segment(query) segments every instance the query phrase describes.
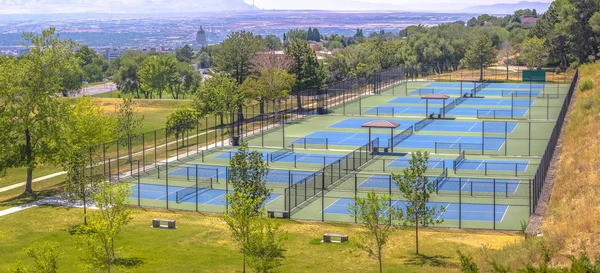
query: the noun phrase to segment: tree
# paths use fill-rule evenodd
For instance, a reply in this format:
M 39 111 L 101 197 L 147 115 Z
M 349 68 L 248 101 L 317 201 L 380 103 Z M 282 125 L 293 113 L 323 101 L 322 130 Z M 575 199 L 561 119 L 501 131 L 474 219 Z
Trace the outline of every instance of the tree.
M 116 120 L 111 116 L 107 116 L 104 112 L 101 106 L 95 103 L 88 97 L 84 97 L 79 99 L 70 112 L 65 123 L 65 130 L 63 136 L 62 147 L 59 151 L 60 161 L 64 169 L 67 173 L 66 178 L 67 183 L 63 196 L 68 200 L 73 202 L 82 201 L 85 215 L 87 211 L 87 206 L 90 201 L 90 196 L 94 188 L 95 176 L 93 172 L 93 155 L 97 153 L 101 144 L 109 142 L 113 139 L 113 134 L 116 128 Z M 84 215 L 84 223 L 87 222 Z
M 101 81 L 104 77 L 104 73 L 108 68 L 108 64 L 103 57 L 98 54 L 92 49 L 86 45 L 82 45 L 76 52 L 75 50 L 75 54 L 80 60 L 80 65 L 83 71 L 83 78 L 79 80 L 91 82 L 97 82 Z
M 154 93 L 158 94 L 159 99 L 162 99 L 162 94 L 167 88 L 172 79 L 177 76 L 176 73 L 176 69 L 177 61 L 172 56 L 166 55 L 162 55 L 158 56 L 150 56 L 144 60 L 139 71 L 139 77 L 142 89 L 145 93 L 145 98 L 152 98 Z
M 248 259 L 249 268 L 254 269 L 254 272 L 263 273 L 267 273 L 280 266 L 285 256 L 284 242 L 286 241 L 287 237 L 279 230 L 279 226 L 271 220 L 257 217 L 252 221 L 248 240 L 245 249 L 248 256 L 252 258 Z M 263 215 L 264 211 L 260 214 Z
M 29 247 L 24 249 L 25 254 L 33 259 L 34 271 L 32 272 L 47 273 L 54 273 L 58 272 L 58 263 L 60 256 L 59 250 L 60 246 L 57 242 L 46 242 L 44 243 L 36 243 Z M 21 261 L 17 261 L 17 267 L 11 272 L 18 273 L 24 273 L 29 272 Z
M 528 68 L 541 69 L 542 65 L 546 64 L 547 56 L 548 53 L 546 48 L 544 39 L 540 39 L 535 36 L 525 40 L 522 46 L 521 58 L 526 64 Z
M 412 154 L 412 158 L 409 162 L 410 166 L 404 169 L 402 174 L 391 174 L 395 183 L 399 188 L 401 193 L 405 200 L 405 209 L 400 209 L 400 219 L 404 225 L 414 225 L 416 233 L 415 239 L 416 241 L 416 254 L 419 254 L 418 234 L 419 226 L 425 227 L 443 222 L 443 220 L 435 219 L 434 217 L 444 212 L 446 208 L 439 208 L 436 206 L 428 206 L 430 195 L 435 191 L 433 183 L 428 182 L 428 177 L 424 174 L 427 170 L 427 164 L 429 157 L 427 152 L 418 151 Z
M 355 197 L 355 204 L 349 208 L 349 212 L 356 217 L 358 221 L 362 224 L 363 229 L 360 233 L 360 241 L 357 246 L 366 252 L 377 260 L 379 264 L 379 272 L 383 273 L 383 250 L 388 240 L 389 235 L 393 232 L 394 228 L 392 224 L 392 219 L 399 217 L 398 212 L 391 204 L 392 195 L 377 195 L 373 189 L 365 198 Z
M 176 110 L 172 113 L 167 116 L 166 121 L 166 128 L 167 134 L 171 135 L 175 135 L 177 141 L 182 134 L 182 148 L 185 143 L 185 132 L 192 129 L 196 128 L 198 121 L 198 113 L 195 109 L 189 108 L 182 108 Z
M 192 66 L 186 63 L 177 63 L 176 65 L 169 68 L 172 69 L 166 73 L 170 76 L 167 83 L 167 87 L 170 91 L 173 98 L 178 100 L 182 95 L 185 99 L 186 94 L 191 92 L 196 89 L 197 89 L 200 83 L 200 77 L 194 71 Z
M 473 40 L 473 42 L 468 48 L 465 54 L 464 59 L 467 66 L 480 70 L 480 80 L 483 80 L 483 71 L 485 67 L 495 62 L 495 56 L 494 50 L 491 39 L 486 35 L 481 34 L 477 34 Z
M 25 193 L 33 195 L 32 182 L 34 169 L 41 163 L 51 163 L 56 160 L 57 141 L 64 114 L 67 108 L 65 102 L 56 99 L 55 95 L 60 93 L 65 89 L 64 82 L 64 75 L 71 71 L 79 69 L 78 60 L 73 53 L 74 44 L 71 40 L 60 40 L 53 27 L 44 31 L 38 36 L 31 33 L 26 33 L 22 35 L 28 44 L 29 54 L 25 54 L 19 58 L 11 58 L 3 62 L 0 75 L 0 100 L 2 104 L 0 114 L 0 138 L 6 139 L 0 143 L 7 145 L 1 149 L 3 154 L 0 166 L 7 167 L 26 167 L 27 176 L 26 180 Z
M 214 58 L 214 65 L 219 71 L 227 74 L 234 78 L 238 84 L 242 84 L 245 79 L 250 73 L 250 60 L 256 53 L 264 49 L 263 41 L 257 36 L 255 36 L 250 32 L 241 31 L 243 32 L 235 32 L 229 35 L 222 43 Z
M 293 40 L 285 50 L 286 54 L 292 57 L 294 61 L 294 65 L 292 71 L 296 76 L 296 83 L 294 89 L 295 92 L 311 89 L 318 89 L 323 86 L 325 79 L 325 75 L 322 66 L 318 61 L 315 53 L 306 41 L 298 40 Z
M 260 74 L 260 72 L 266 69 L 276 69 L 289 71 L 294 64 L 294 60 L 288 55 L 282 54 L 278 54 L 267 52 L 261 53 L 255 55 L 251 60 L 251 70 L 253 74 Z
M 514 51 L 511 43 L 506 41 L 501 44 L 500 51 L 498 58 L 500 61 L 506 65 L 506 79 L 508 82 L 509 78 L 509 67 L 512 63 L 512 59 L 514 54 Z
M 278 69 L 264 69 L 258 74 L 247 78 L 241 87 L 242 91 L 260 102 L 260 113 L 264 115 L 264 102 L 267 101 L 279 102 L 288 96 L 295 82 L 295 77 L 284 70 Z M 280 109 L 274 109 L 275 113 Z
M 177 61 L 190 64 L 192 60 L 194 54 L 193 50 L 190 46 L 186 44 L 186 45 L 182 47 L 177 49 L 175 53 L 176 53 L 176 57 Z
M 144 61 L 148 56 L 147 54 L 137 53 L 135 51 L 114 60 L 120 60 L 113 62 L 113 69 L 116 69 L 114 76 L 114 81 L 118 89 L 124 94 L 133 94 L 137 98 L 141 98 L 140 91 L 148 99 L 150 94 L 144 91 L 141 84 L 140 79 L 139 71 Z M 128 50 L 124 53 L 130 52 Z
M 133 160 L 132 159 L 132 149 L 131 144 L 133 140 L 138 137 L 141 132 L 141 128 L 143 117 L 136 117 L 134 112 L 134 108 L 135 102 L 130 98 L 123 98 L 123 102 L 119 106 L 117 121 L 117 125 L 116 132 L 119 137 L 118 145 L 128 145 L 128 151 L 129 161 Z
M 266 200 L 270 197 L 271 191 L 267 186 L 265 179 L 268 173 L 268 167 L 263 158 L 262 152 L 254 151 L 249 152 L 247 143 L 242 143 L 238 148 L 236 152 L 230 161 L 230 180 L 234 191 L 243 190 L 245 194 L 249 196 L 249 198 L 257 200 Z M 255 203 L 253 213 L 258 214 L 262 205 L 262 201 L 261 203 Z
M 117 258 L 115 243 L 118 234 L 122 231 L 123 227 L 129 223 L 131 219 L 130 215 L 131 211 L 127 205 L 127 201 L 132 191 L 127 183 L 111 183 L 104 179 L 97 182 L 98 187 L 94 197 L 94 203 L 98 209 L 89 215 L 89 220 L 88 225 L 80 226 L 77 233 L 82 243 L 82 249 L 88 253 L 88 261 L 92 268 L 101 268 L 110 273 L 112 265 L 116 262 Z
M 267 49 L 273 51 L 278 51 L 282 49 L 282 43 L 280 38 L 276 35 L 268 35 L 264 37 L 265 44 Z
M 237 110 L 244 105 L 245 94 L 240 89 L 235 80 L 220 73 L 218 73 L 209 78 L 201 85 L 195 100 L 195 105 L 197 110 L 201 116 L 216 114 L 220 116 L 221 120 L 221 124 L 224 124 L 224 118 L 226 114 Z

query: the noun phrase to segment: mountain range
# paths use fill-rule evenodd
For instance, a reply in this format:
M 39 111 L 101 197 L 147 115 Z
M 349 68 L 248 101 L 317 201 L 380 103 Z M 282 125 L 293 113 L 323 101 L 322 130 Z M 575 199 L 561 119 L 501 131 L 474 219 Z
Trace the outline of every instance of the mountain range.
M 83 13 L 87 12 L 104 13 L 177 13 L 224 11 L 247 11 L 257 9 L 256 7 L 247 4 L 242 0 L 201 0 L 197 1 L 181 0 L 0 0 L 0 14 L 21 13 Z
M 490 14 L 512 14 L 515 10 L 524 9 L 535 9 L 539 13 L 544 13 L 549 7 L 551 3 L 537 2 L 533 2 L 524 1 L 517 3 L 506 3 L 490 5 L 482 5 L 470 7 L 462 10 L 463 12 L 481 14 L 485 13 Z

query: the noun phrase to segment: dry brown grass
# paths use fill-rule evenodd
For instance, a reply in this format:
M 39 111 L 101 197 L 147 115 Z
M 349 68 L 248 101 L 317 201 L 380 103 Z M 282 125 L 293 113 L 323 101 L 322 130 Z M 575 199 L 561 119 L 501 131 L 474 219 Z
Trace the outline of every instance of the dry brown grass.
M 583 92 L 577 90 L 576 98 L 566 126 L 562 146 L 562 152 L 557 171 L 557 175 L 543 229 L 545 234 L 557 248 L 557 252 L 554 257 L 554 262 L 560 264 L 567 263 L 567 255 L 576 255 L 585 249 L 593 256 L 600 255 L 600 242 L 598 238 L 600 234 L 600 140 L 600 89 L 597 82 L 593 89 Z M 583 65 L 580 70 L 581 76 L 580 82 L 586 79 L 600 79 L 600 63 Z

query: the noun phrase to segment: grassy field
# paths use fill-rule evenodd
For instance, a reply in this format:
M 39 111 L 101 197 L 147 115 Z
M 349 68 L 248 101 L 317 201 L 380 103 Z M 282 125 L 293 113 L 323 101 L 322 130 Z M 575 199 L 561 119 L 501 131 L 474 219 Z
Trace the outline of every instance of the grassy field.
M 135 115 L 139 117 L 143 117 L 141 131 L 146 132 L 162 128 L 165 126 L 166 117 L 176 109 L 182 107 L 190 106 L 192 102 L 180 100 L 136 100 Z M 22 182 L 26 180 L 26 168 L 10 168 L 5 177 L 0 177 L 0 188 Z M 118 114 L 118 105 L 122 103 L 122 99 L 111 99 L 97 98 L 93 100 L 103 106 L 106 113 L 112 115 Z M 35 169 L 33 175 L 34 179 L 40 177 L 57 172 L 61 171 L 62 167 L 49 164 L 42 164 Z M 69 99 L 74 101 L 77 99 Z
M 117 272 L 241 272 L 241 256 L 232 242 L 228 230 L 221 217 L 194 213 L 136 209 L 131 224 L 124 229 L 117 242 L 117 246 L 121 249 L 120 256 L 136 265 L 129 267 L 119 266 Z M 278 272 L 340 272 L 341 267 L 346 272 L 376 272 L 376 262 L 357 248 L 354 242 L 358 227 L 354 225 L 282 221 L 280 226 L 288 235 L 286 259 Z M 521 241 L 522 236 L 512 233 L 474 231 L 426 230 L 421 233 L 421 256 L 414 255 L 414 230 L 409 229 L 396 232 L 390 239 L 384 262 L 385 272 L 459 272 L 459 262 L 456 254 L 457 250 L 468 253 L 475 253 L 483 243 L 493 249 L 498 249 L 507 244 Z M 39 207 L 2 217 L 7 224 L 0 232 L 0 253 L 4 254 L 0 262 L 0 271 L 4 272 L 13 265 L 16 259 L 30 262 L 21 250 L 35 242 L 53 241 L 61 243 L 60 272 L 76 272 L 81 261 L 82 253 L 77 248 L 77 239 L 68 232 L 82 222 L 82 210 L 57 207 Z M 178 230 L 150 229 L 150 220 L 157 217 L 177 219 Z M 320 243 L 322 233 L 332 233 L 350 234 L 350 244 L 324 244 Z

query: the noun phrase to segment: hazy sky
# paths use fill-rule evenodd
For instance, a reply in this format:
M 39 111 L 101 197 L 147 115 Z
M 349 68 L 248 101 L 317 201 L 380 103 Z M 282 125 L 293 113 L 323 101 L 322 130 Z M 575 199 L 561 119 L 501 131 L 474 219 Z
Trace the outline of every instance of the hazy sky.
M 254 0 L 257 7 L 264 9 L 349 9 L 361 9 L 369 6 L 370 2 L 374 6 L 377 4 L 390 4 L 398 6 L 405 10 L 420 10 L 443 9 L 461 9 L 467 7 L 479 5 L 486 5 L 500 3 L 517 3 L 524 0 L 444 0 L 358 0 Z M 552 0 L 528 0 L 532 2 L 552 2 Z M 253 0 L 243 0 L 251 5 Z

